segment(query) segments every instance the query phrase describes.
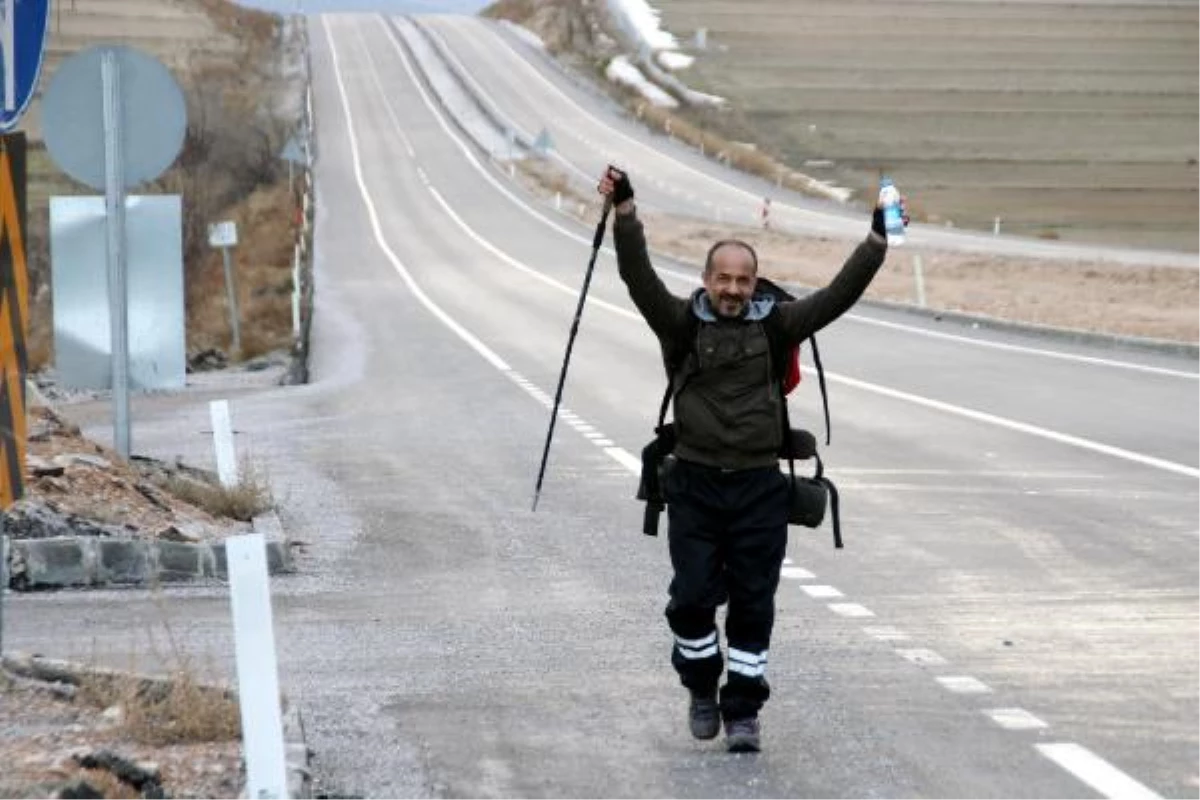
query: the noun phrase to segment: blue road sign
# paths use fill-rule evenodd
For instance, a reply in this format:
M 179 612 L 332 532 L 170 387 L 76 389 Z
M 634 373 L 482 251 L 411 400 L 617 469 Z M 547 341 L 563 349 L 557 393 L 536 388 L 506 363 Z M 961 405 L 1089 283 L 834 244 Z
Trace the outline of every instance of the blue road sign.
M 3 18 L 0 22 L 0 131 L 10 130 L 16 125 L 35 93 L 44 53 L 50 0 L 2 0 L 0 7 Z

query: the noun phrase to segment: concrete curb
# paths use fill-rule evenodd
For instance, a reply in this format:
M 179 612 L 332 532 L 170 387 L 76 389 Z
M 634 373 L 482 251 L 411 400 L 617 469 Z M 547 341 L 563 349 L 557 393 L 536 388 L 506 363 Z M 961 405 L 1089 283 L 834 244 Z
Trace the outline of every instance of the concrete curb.
M 17 652 L 0 658 L 0 668 L 18 677 L 54 684 L 60 683 L 78 687 L 92 681 L 131 678 L 138 681 L 140 693 L 164 695 L 173 684 L 172 679 L 164 676 L 133 673 L 98 667 L 90 667 L 72 662 Z M 284 696 L 283 732 L 288 798 L 310 798 L 312 794 L 310 759 L 313 753 L 308 746 L 301 713 L 297 704 Z M 203 688 L 227 698 L 236 699 L 236 691 L 228 687 L 208 686 Z M 242 797 L 248 796 L 243 785 Z
M 227 580 L 224 543 L 187 543 L 116 538 L 80 537 L 56 537 L 43 539 L 10 540 L 8 577 L 10 588 L 17 591 L 31 591 L 72 587 L 129 586 L 203 579 Z M 266 536 L 268 570 L 271 575 L 294 573 L 289 544 L 277 515 L 272 511 L 254 518 L 254 530 Z
M 523 132 L 484 96 L 479 93 L 473 79 L 465 73 L 459 61 L 450 53 L 444 39 L 436 32 L 431 30 L 417 16 L 413 15 L 407 18 L 413 26 L 431 46 L 451 74 L 487 118 L 501 131 L 512 131 L 515 141 L 526 152 L 534 150 L 534 140 Z M 449 106 L 438 96 L 439 104 L 449 111 Z M 414 57 L 414 61 L 421 62 L 410 48 L 409 55 Z M 427 67 L 420 63 L 422 74 L 426 74 Z M 483 146 L 477 141 L 477 146 Z

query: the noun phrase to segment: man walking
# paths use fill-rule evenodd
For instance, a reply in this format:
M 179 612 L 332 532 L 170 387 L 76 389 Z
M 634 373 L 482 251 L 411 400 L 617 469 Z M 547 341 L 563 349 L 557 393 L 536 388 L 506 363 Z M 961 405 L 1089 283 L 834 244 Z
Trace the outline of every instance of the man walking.
M 652 268 L 627 174 L 609 167 L 597 189 L 612 200 L 616 211 L 614 234 L 619 270 L 633 301 L 667 353 L 687 348 L 682 367 L 671 376 L 676 440 L 673 459 L 661 486 L 668 505 L 668 539 L 673 572 L 666 615 L 675 640 L 671 660 L 690 696 L 689 725 L 694 738 L 715 739 L 724 720 L 727 748 L 734 753 L 760 750 L 759 710 L 770 695 L 765 673 L 774 618 L 774 598 L 785 553 L 791 488 L 778 463 L 784 439 L 782 405 L 786 400 L 774 375 L 764 320 L 770 315 L 789 345 L 796 345 L 838 318 L 857 301 L 883 263 L 888 243 L 880 208 L 875 211 L 871 231 L 828 286 L 796 301 L 779 302 L 755 292 L 758 263 L 752 246 L 736 239 L 717 242 L 709 251 L 703 271 L 703 286 L 687 298 L 672 295 Z M 728 673 L 724 686 L 717 690 L 725 666 L 716 625 L 716 609 L 725 602 Z

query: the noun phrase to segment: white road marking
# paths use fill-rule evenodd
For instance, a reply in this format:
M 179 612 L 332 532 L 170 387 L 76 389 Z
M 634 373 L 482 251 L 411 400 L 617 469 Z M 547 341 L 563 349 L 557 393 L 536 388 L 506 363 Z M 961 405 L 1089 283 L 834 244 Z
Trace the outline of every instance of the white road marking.
M 986 684 L 971 676 L 952 675 L 948 676 L 939 676 L 935 679 L 945 688 L 952 692 L 960 694 L 984 694 L 993 691 Z
M 834 598 L 844 596 L 842 592 L 831 586 L 823 585 L 805 584 L 800 587 L 805 593 L 814 598 Z
M 792 565 L 794 563 L 792 559 L 787 557 L 785 557 L 782 563 L 786 566 L 788 565 Z
M 354 174 L 362 198 L 366 208 L 373 233 L 380 248 L 414 296 L 431 313 L 474 350 L 497 369 L 506 373 L 510 371 L 508 364 L 493 351 L 454 320 L 425 294 L 387 243 L 383 234 L 376 208 L 364 180 L 354 124 L 334 42 L 326 18 L 322 17 L 322 22 L 331 51 L 335 77 L 341 100 L 344 117 L 348 128 Z
M 878 468 L 861 468 L 840 466 L 836 469 L 839 475 L 873 475 L 907 477 L 915 477 L 926 476 L 930 477 L 981 478 L 1014 478 L 1048 480 L 1106 480 L 1108 476 L 1097 473 L 1083 473 L 1067 471 L 984 470 L 944 469 Z
M 883 641 L 905 641 L 911 638 L 908 634 L 893 626 L 871 626 L 863 628 L 864 632 L 876 639 Z
M 428 109 L 446 133 L 448 138 L 456 144 L 466 160 L 498 191 L 529 214 L 554 230 L 575 241 L 591 246 L 593 240 L 576 232 L 563 227 L 522 201 L 501 184 L 478 160 L 467 144 L 458 136 L 444 117 L 441 111 L 428 95 L 414 71 L 402 46 L 397 40 L 390 26 L 381 18 L 378 22 L 384 29 L 393 48 L 399 56 L 406 71 Z M 399 127 L 395 114 L 391 113 L 393 123 Z M 603 249 L 611 255 L 614 251 L 607 247 Z M 386 103 L 390 103 L 385 93 L 381 92 Z
M 841 317 L 860 323 L 963 344 L 1048 358 L 1116 368 L 1194 380 L 1200 379 L 1200 373 L 1144 365 L 1130 362 L 1011 344 L 953 334 L 876 319 L 849 312 Z
M 794 580 L 807 580 L 815 577 L 813 573 L 806 569 L 792 566 L 784 566 L 781 571 L 781 577 Z
M 1186 465 L 1103 444 L 1079 437 L 1054 431 L 1018 421 L 897 390 L 860 380 L 826 372 L 827 380 L 940 411 L 1020 432 L 1037 437 L 1190 477 L 1200 478 L 1200 470 Z
M 829 603 L 828 608 L 838 614 L 843 616 L 855 618 L 871 617 L 875 616 L 874 612 L 860 604 L 854 603 Z
M 1023 709 L 1017 708 L 999 708 L 995 709 L 987 709 L 982 712 L 1002 727 L 1011 730 L 1031 730 L 1047 728 L 1048 724 Z
M 499 356 L 451 318 L 424 294 L 383 236 L 377 211 L 363 177 L 355 127 L 335 45 L 327 19 L 321 19 L 330 50 L 344 117 L 347 125 L 355 178 L 378 245 L 418 301 L 482 357 L 545 404 L 550 405 L 550 398 L 523 377 L 517 376 Z M 1107 797 L 1158 798 L 1157 794 L 1082 747 L 1073 743 L 1037 744 L 1040 752 Z M 1047 724 L 1022 709 L 991 709 L 984 712 L 1003 727 L 1014 729 L 1046 728 Z M 967 676 L 944 676 L 937 679 L 953 691 L 978 692 L 982 684 Z M 640 473 L 640 461 L 620 447 L 606 447 L 604 451 L 620 465 L 635 474 Z M 830 603 L 828 608 L 847 617 L 871 617 L 875 614 L 861 605 L 853 603 Z M 880 627 L 863 629 L 876 638 L 895 640 L 909 638 L 894 628 Z M 1105 452 L 1119 452 L 1152 465 L 1166 464 L 1168 468 L 1180 466 L 1105 447 Z M 965 411 L 936 401 L 924 401 L 954 413 Z M 873 390 L 882 389 L 861 382 L 845 380 L 850 384 Z M 887 394 L 911 401 L 915 397 L 886 390 Z M 405 144 L 411 158 L 417 155 L 405 136 Z M 789 577 L 799 577 L 807 571 L 797 569 Z M 1185 474 L 1197 474 L 1196 470 L 1185 467 Z M 968 416 L 980 414 L 972 411 Z
M 635 475 L 640 474 L 641 468 L 641 462 L 627 451 L 619 447 L 611 447 L 604 450 L 608 455 Z
M 1160 795 L 1077 743 L 1040 743 L 1035 745 L 1037 750 L 1105 797 L 1124 800 L 1158 800 Z
M 924 648 L 907 648 L 903 649 L 897 649 L 896 653 L 906 660 L 918 665 L 925 666 L 938 666 L 947 664 L 947 660 L 939 654 L 932 650 Z
M 607 448 L 615 446 L 615 442 L 610 439 L 604 438 L 594 440 L 594 443 L 598 446 L 602 448 Z

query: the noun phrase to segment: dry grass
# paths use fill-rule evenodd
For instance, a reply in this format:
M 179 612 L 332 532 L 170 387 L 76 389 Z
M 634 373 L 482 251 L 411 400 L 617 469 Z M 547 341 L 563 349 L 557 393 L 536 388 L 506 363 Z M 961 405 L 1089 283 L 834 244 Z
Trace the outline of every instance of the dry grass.
M 292 256 L 295 231 L 295 202 L 289 194 L 285 175 L 283 180 L 254 190 L 248 197 L 231 208 L 222 218 L 237 221 L 240 241 L 232 253 L 234 279 L 237 290 L 242 340 L 242 358 L 249 358 L 288 346 L 292 339 L 291 299 L 292 293 Z M 190 351 L 218 348 L 230 353 L 232 340 L 222 258 L 219 252 L 205 248 L 193 270 L 187 288 L 188 341 Z
M 153 595 L 168 653 L 164 653 L 155 635 L 154 626 L 145 628 L 151 649 L 163 663 L 174 664 L 166 680 L 135 675 L 133 666 L 125 673 L 94 669 L 79 684 L 79 697 L 97 708 L 120 708 L 119 727 L 135 742 L 156 746 L 233 740 L 241 737 L 240 710 L 235 693 L 206 683 L 194 657 L 183 648 L 172 627 L 171 614 L 160 588 L 156 588 Z
M 161 488 L 183 501 L 200 508 L 212 515 L 249 522 L 256 516 L 269 510 L 275 505 L 269 482 L 248 462 L 244 462 L 239 470 L 240 480 L 235 486 L 227 488 L 217 483 L 209 483 L 190 478 L 174 477 L 162 484 Z
M 198 5 L 204 10 L 220 30 L 241 41 L 248 41 L 257 46 L 269 46 L 278 34 L 279 24 L 279 17 L 271 14 L 239 5 L 228 0 L 197 0 Z
M 80 687 L 80 698 L 98 708 L 106 709 L 116 707 L 121 710 L 120 727 L 133 741 L 156 746 L 163 745 L 231 740 L 240 737 L 240 713 L 237 701 L 226 691 L 204 685 L 198 680 L 194 671 L 186 665 L 172 672 L 169 683 L 151 683 L 135 677 L 108 675 L 97 675 L 84 681 Z

